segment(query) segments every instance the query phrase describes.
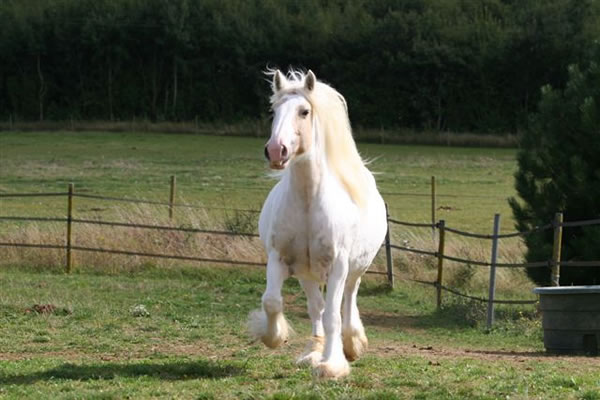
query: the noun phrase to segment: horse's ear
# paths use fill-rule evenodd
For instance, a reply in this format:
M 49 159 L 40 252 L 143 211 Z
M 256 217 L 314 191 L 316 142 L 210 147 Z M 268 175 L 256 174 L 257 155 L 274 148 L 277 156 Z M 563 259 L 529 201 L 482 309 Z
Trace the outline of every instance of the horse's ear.
M 272 86 L 274 93 L 278 92 L 283 89 L 285 85 L 286 79 L 280 71 L 281 70 L 276 70 L 274 75 L 273 78 L 273 82 Z
M 309 70 L 306 76 L 305 81 L 305 89 L 309 91 L 312 91 L 314 88 L 316 82 L 316 78 L 314 74 L 311 70 Z

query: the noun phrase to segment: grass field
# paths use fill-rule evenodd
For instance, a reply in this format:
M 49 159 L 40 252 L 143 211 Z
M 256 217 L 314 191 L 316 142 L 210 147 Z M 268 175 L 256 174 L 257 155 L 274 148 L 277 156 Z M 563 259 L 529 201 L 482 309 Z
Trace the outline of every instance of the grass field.
M 19 252 L 0 247 L 0 398 L 74 398 L 314 399 L 345 398 L 488 399 L 600 399 L 600 379 L 597 359 L 582 357 L 550 357 L 543 352 L 539 317 L 533 307 L 498 307 L 495 327 L 489 332 L 481 326 L 486 312 L 481 304 L 446 296 L 442 310 L 435 310 L 434 290 L 405 281 L 406 277 L 431 278 L 435 272 L 435 263 L 422 257 L 397 254 L 395 261 L 399 278 L 395 291 L 388 291 L 380 278 L 368 277 L 360 288 L 359 303 L 371 345 L 366 357 L 354 363 L 351 377 L 335 382 L 315 380 L 308 369 L 294 366 L 295 356 L 302 350 L 309 327 L 304 297 L 293 279 L 284 286 L 286 313 L 298 334 L 283 349 L 272 351 L 249 342 L 244 325 L 249 310 L 258 307 L 265 282 L 262 268 L 195 265 L 175 261 L 159 262 L 152 259 L 96 256 L 75 253 L 76 269 L 72 275 L 63 274 L 63 252 L 46 250 Z M 259 208 L 273 181 L 267 177 L 262 155 L 263 139 L 144 133 L 0 133 L 0 193 L 65 191 L 68 182 L 75 182 L 77 192 L 167 201 L 170 175 L 178 176 L 178 200 L 208 207 Z M 421 222 L 430 220 L 429 189 L 430 176 L 435 175 L 438 183 L 438 215 L 452 226 L 479 232 L 490 232 L 493 213 L 501 212 L 504 232 L 514 230 L 505 197 L 513 195 L 514 150 L 369 145 L 359 146 L 364 157 L 372 159 L 371 169 L 379 172 L 378 183 L 396 219 Z M 80 244 L 131 246 L 170 252 L 261 259 L 263 251 L 243 240 L 229 242 L 178 235 L 155 236 L 145 231 L 94 230 L 77 224 L 75 235 Z M 169 224 L 166 208 L 75 198 L 75 216 Z M 177 209 L 174 225 L 227 228 L 227 224 L 252 227 L 253 220 L 219 210 Z M 65 216 L 65 198 L 0 199 L 0 215 Z M 28 240 L 51 240 L 64 235 L 64 226 L 0 222 L 0 236 Z M 485 271 L 448 263 L 447 283 L 475 294 L 483 293 Z M 521 272 L 502 272 L 498 281 L 500 297 L 530 297 L 531 285 Z M 433 247 L 431 232 L 394 227 L 394 241 L 417 247 Z M 450 240 L 449 249 L 457 256 L 489 257 L 489 243 L 478 244 L 470 240 Z M 517 241 L 501 246 L 501 260 L 518 260 L 524 251 Z
M 0 193 L 29 192 L 65 192 L 68 182 L 73 182 L 77 193 L 139 198 L 165 202 L 169 199 L 169 176 L 177 176 L 177 201 L 203 206 L 208 209 L 177 208 L 174 221 L 168 221 L 166 207 L 74 198 L 74 217 L 156 224 L 256 231 L 257 214 L 225 211 L 221 208 L 259 209 L 274 181 L 269 176 L 263 156 L 264 139 L 241 137 L 225 137 L 184 134 L 69 132 L 2 132 L 0 136 Z M 371 161 L 370 168 L 377 173 L 378 184 L 389 206 L 391 217 L 404 221 L 431 222 L 431 176 L 437 177 L 436 219 L 445 219 L 447 226 L 490 234 L 494 212 L 502 213 L 501 232 L 513 231 L 513 221 L 505 198 L 514 195 L 512 175 L 515 169 L 515 151 L 510 149 L 461 148 L 359 144 L 363 157 Z M 78 225 L 74 229 L 75 243 L 80 246 L 114 248 L 146 252 L 196 256 L 263 261 L 261 248 L 241 242 L 233 246 L 189 236 Z M 29 216 L 65 216 L 67 198 L 34 198 L 0 198 L 1 215 Z M 64 240 L 65 224 L 5 223 L 5 235 L 16 242 L 35 243 L 56 243 Z M 452 236 L 447 239 L 449 255 L 480 260 L 489 260 L 490 242 Z M 434 251 L 436 246 L 429 229 L 392 226 L 393 243 Z M 485 294 L 486 271 L 458 265 L 456 279 L 451 269 L 447 276 L 448 283 Z M 63 253 L 56 251 L 12 251 L 3 257 L 4 261 L 25 260 L 29 264 L 54 265 L 63 263 Z M 434 273 L 430 260 L 399 253 L 398 266 L 414 278 L 431 280 Z M 78 263 L 121 267 L 146 262 L 139 259 L 112 257 L 78 253 L 75 258 Z M 498 284 L 503 291 L 528 292 L 531 287 L 520 273 L 502 272 Z M 519 240 L 503 240 L 500 247 L 500 262 L 520 262 L 524 253 Z
M 295 366 L 294 359 L 302 350 L 310 326 L 305 309 L 305 300 L 297 283 L 291 280 L 284 287 L 286 313 L 297 332 L 288 345 L 278 350 L 269 350 L 258 344 L 251 343 L 245 334 L 244 321 L 249 311 L 258 305 L 264 284 L 264 273 L 260 269 L 200 268 L 147 269 L 133 273 L 114 275 L 82 270 L 70 276 L 55 272 L 3 267 L 0 274 L 0 398 L 110 399 L 117 398 L 271 399 L 349 399 L 353 398 L 476 399 L 600 399 L 600 379 L 597 360 L 583 357 L 550 357 L 545 355 L 541 346 L 539 322 L 513 310 L 500 310 L 500 322 L 492 332 L 470 326 L 461 316 L 461 305 L 448 303 L 442 311 L 435 312 L 432 293 L 404 283 L 391 293 L 373 279 L 368 279 L 361 288 L 359 303 L 370 340 L 370 349 L 365 358 L 353 363 L 350 378 L 334 382 L 314 380 L 309 369 Z M 52 313 L 38 313 L 32 309 L 35 304 L 53 304 L 56 308 Z
M 77 192 L 118 196 L 141 197 L 161 201 L 168 201 L 170 175 L 177 175 L 179 199 L 191 203 L 212 206 L 259 209 L 273 181 L 269 176 L 263 157 L 264 139 L 194 135 L 141 133 L 25 132 L 0 132 L 0 193 L 23 192 L 65 191 L 68 183 L 73 181 Z M 378 184 L 395 218 L 408 221 L 431 221 L 430 190 L 431 176 L 437 176 L 438 218 L 445 218 L 452 226 L 490 232 L 494 212 L 503 214 L 503 230 L 514 230 L 506 198 L 514 194 L 512 175 L 515 169 L 515 150 L 362 144 L 359 148 L 364 158 L 372 160 L 370 168 L 377 173 Z M 65 215 L 65 200 L 3 199 L 1 205 L 4 211 L 13 214 Z M 78 198 L 75 209 L 81 214 L 97 208 L 107 208 L 105 204 Z

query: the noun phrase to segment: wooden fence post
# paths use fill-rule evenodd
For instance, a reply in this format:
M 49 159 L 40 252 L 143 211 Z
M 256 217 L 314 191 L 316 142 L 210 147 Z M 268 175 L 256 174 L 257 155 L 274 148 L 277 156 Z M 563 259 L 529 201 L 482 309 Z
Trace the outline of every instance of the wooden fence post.
M 73 183 L 69 183 L 68 188 L 68 197 L 67 220 L 67 227 L 66 250 L 66 272 L 69 273 L 71 272 L 73 264 L 72 263 L 72 253 L 71 249 L 72 243 L 72 213 L 74 185 Z
M 432 237 L 434 241 L 435 239 L 435 233 L 436 211 L 436 189 L 435 176 L 431 176 L 431 211 L 432 233 Z
M 498 238 L 500 222 L 500 214 L 495 214 L 494 217 L 493 235 L 491 255 L 490 275 L 489 290 L 488 300 L 487 319 L 487 329 L 490 330 L 494 322 L 494 305 L 495 291 L 496 269 L 497 258 L 498 248 Z
M 440 219 L 438 226 L 439 230 L 439 234 L 438 253 L 437 251 L 438 259 L 438 272 L 436 284 L 437 294 L 437 308 L 440 309 L 441 307 L 442 286 L 443 270 L 444 255 L 445 239 L 445 221 Z
M 387 230 L 385 238 L 386 259 L 387 261 L 387 270 L 388 282 L 391 288 L 394 288 L 393 262 L 392 257 L 391 248 L 390 231 L 389 216 L 387 203 L 385 203 L 386 211 L 386 220 Z
M 169 219 L 173 219 L 174 203 L 175 196 L 176 182 L 176 178 L 173 174 L 170 178 L 170 187 L 169 208 Z
M 553 243 L 552 266 L 552 271 L 551 276 L 552 286 L 559 286 L 560 274 L 561 244 L 562 246 L 562 233 L 563 213 L 556 213 L 554 220 L 554 238 Z

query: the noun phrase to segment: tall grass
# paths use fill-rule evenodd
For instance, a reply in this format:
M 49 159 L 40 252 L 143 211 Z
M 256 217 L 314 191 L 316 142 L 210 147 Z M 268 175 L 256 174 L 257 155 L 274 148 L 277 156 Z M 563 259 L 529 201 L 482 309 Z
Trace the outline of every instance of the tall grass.
M 216 122 L 212 123 L 195 121 L 163 121 L 155 122 L 145 119 L 134 119 L 127 121 L 89 121 L 85 120 L 0 122 L 0 131 L 90 131 L 113 132 L 139 132 L 204 134 L 220 136 L 235 136 L 268 137 L 270 133 L 270 118 L 265 118 L 244 120 L 237 122 Z M 400 128 L 394 129 L 377 129 L 356 127 L 353 134 L 357 140 L 363 142 L 386 144 L 427 145 L 462 147 L 482 147 L 513 148 L 518 147 L 518 136 L 514 134 L 488 134 L 430 131 L 418 131 Z
M 431 131 L 426 131 L 420 132 L 412 130 L 401 129 L 397 130 L 385 130 L 367 129 L 359 128 L 355 130 L 355 136 L 359 141 L 384 144 L 423 145 L 448 146 L 451 147 L 473 147 L 514 148 L 518 147 L 518 136 L 514 134 L 486 134 Z
M 237 122 L 214 122 L 216 123 L 193 121 L 164 121 L 154 122 L 147 119 L 134 119 L 126 121 L 115 121 L 95 120 L 19 121 L 0 122 L 0 131 L 89 131 L 112 132 L 138 132 L 206 134 L 220 136 L 242 136 L 265 137 L 270 133 L 270 120 L 266 118 L 258 119 L 244 120 Z
M 140 253 L 169 255 L 257 262 L 265 262 L 264 251 L 258 238 L 161 230 L 153 230 L 129 227 L 114 227 L 102 225 L 75 223 L 73 227 L 73 245 L 83 247 L 122 250 Z M 125 223 L 212 230 L 223 230 L 245 232 L 250 224 L 247 216 L 242 218 L 237 211 L 219 220 L 209 216 L 203 209 L 177 209 L 177 219 L 171 221 L 164 211 L 164 207 L 139 204 L 110 209 L 111 220 Z M 74 261 L 79 267 L 96 269 L 115 273 L 133 270 L 150 266 L 167 267 L 188 263 L 180 260 L 123 255 L 88 251 L 74 251 Z M 12 224 L 0 234 L 0 241 L 12 243 L 61 244 L 66 242 L 66 223 L 40 223 Z M 65 265 L 65 250 L 12 247 L 0 247 L 0 265 L 24 265 L 43 268 L 59 268 Z
M 114 227 L 90 224 L 73 224 L 73 245 L 77 246 L 121 250 L 144 253 L 245 261 L 266 263 L 264 250 L 258 238 L 123 227 Z M 170 221 L 163 207 L 133 204 L 116 207 L 108 211 L 111 220 L 133 224 L 145 224 L 202 229 L 221 230 L 246 233 L 256 231 L 258 214 L 232 211 L 219 216 L 213 215 L 202 209 L 177 209 L 176 219 Z M 150 267 L 166 268 L 196 262 L 83 251 L 74 251 L 74 260 L 77 268 L 93 269 L 111 273 L 125 272 Z M 64 244 L 66 239 L 66 227 L 64 223 L 13 223 L 0 233 L 0 241 L 15 243 Z M 65 265 L 65 250 L 10 247 L 0 247 L 0 265 L 21 265 L 39 268 L 60 269 Z M 488 286 L 490 268 L 445 261 L 444 285 L 485 296 Z M 437 258 L 394 250 L 393 255 L 397 276 L 401 279 L 415 279 L 433 282 L 437 276 Z M 446 254 L 461 258 L 479 261 L 489 261 L 491 242 L 448 235 L 445 248 Z M 437 251 L 437 235 L 426 229 L 400 229 L 393 227 L 392 243 L 407 247 L 433 251 Z M 522 269 L 499 269 L 497 273 L 497 289 L 505 297 L 524 297 L 523 292 L 533 287 Z M 519 263 L 523 260 L 524 248 L 520 239 L 502 239 L 499 249 L 499 262 Z M 381 251 L 370 270 L 383 272 L 386 268 L 385 252 Z M 93 218 L 100 220 L 101 216 L 97 215 Z
M 486 297 L 489 286 L 489 267 L 444 260 L 443 277 L 443 285 L 480 296 Z M 394 262 L 401 275 L 411 279 L 433 282 L 437 279 L 438 269 L 438 258 L 430 256 L 401 251 L 394 251 Z M 451 256 L 474 261 L 489 262 L 491 258 L 491 241 L 447 234 L 445 239 L 444 254 Z M 526 298 L 533 285 L 522 268 L 496 268 L 496 288 L 499 293 L 499 297 L 512 298 Z M 438 251 L 437 234 L 433 236 L 432 231 L 411 229 L 396 229 L 392 232 L 392 243 L 411 248 L 432 251 Z M 509 238 L 499 240 L 498 257 L 497 263 L 524 263 L 525 246 L 520 238 Z

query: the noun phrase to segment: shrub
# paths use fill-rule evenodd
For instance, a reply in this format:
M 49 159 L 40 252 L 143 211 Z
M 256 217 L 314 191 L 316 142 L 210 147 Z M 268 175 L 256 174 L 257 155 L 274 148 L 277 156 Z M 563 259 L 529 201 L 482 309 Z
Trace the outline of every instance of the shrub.
M 518 155 L 518 170 L 515 175 L 517 192 L 523 201 L 519 202 L 514 197 L 509 200 L 519 230 L 527 230 L 550 222 L 556 212 L 563 212 L 565 222 L 600 218 L 600 44 L 598 42 L 586 67 L 573 66 L 569 67 L 569 81 L 563 90 L 547 86 L 543 87 L 538 113 L 533 116 L 528 130 L 522 138 L 521 149 Z M 568 227 L 563 230 L 562 260 L 600 260 L 600 226 L 585 227 Z M 526 257 L 527 261 L 539 261 L 548 259 L 552 252 L 553 234 L 552 229 L 525 237 L 527 250 Z M 562 267 L 559 284 L 600 284 L 600 268 L 588 268 Z M 550 282 L 550 268 L 530 268 L 527 273 L 537 284 L 546 285 Z
M 441 312 L 446 315 L 453 321 L 458 324 L 472 327 L 476 327 L 481 322 L 486 320 L 487 314 L 486 304 L 474 299 L 455 296 L 449 297 L 442 303 Z

